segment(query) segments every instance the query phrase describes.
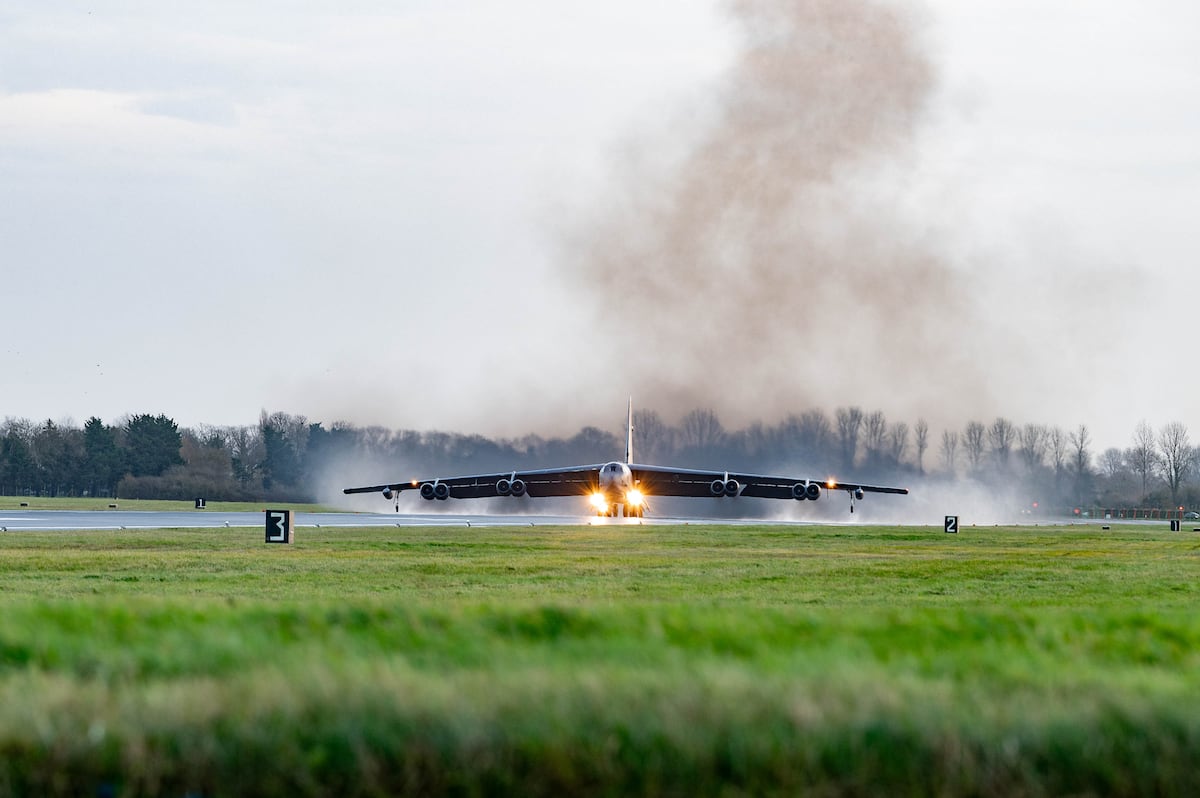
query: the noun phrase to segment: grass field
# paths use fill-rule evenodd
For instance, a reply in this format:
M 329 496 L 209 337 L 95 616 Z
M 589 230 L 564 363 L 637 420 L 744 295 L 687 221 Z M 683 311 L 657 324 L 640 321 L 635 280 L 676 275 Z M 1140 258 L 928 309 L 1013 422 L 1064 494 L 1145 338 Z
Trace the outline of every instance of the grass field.
M 293 547 L 267 547 L 258 530 L 0 534 L 0 795 L 374 795 L 378 794 L 665 795 L 1200 795 L 1200 536 L 1145 528 L 966 528 L 957 536 L 919 527 L 616 526 L 301 531 Z

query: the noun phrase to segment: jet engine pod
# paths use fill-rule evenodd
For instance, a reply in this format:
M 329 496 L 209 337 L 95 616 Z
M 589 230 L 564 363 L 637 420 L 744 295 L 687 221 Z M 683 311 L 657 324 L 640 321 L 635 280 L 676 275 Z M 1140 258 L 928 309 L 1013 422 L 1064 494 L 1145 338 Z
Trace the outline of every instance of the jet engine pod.
M 791 492 L 792 498 L 796 500 L 805 500 L 808 498 L 807 493 L 807 486 L 803 483 L 795 483 L 792 487 Z
M 814 482 L 810 482 L 805 489 L 806 495 L 809 500 L 818 500 L 820 497 L 820 488 L 818 484 Z
M 864 498 L 865 494 L 864 490 L 860 487 L 855 490 L 853 495 L 856 500 L 861 500 Z
M 518 478 L 513 480 L 510 487 L 511 495 L 517 497 L 525 495 L 527 488 L 526 483 L 522 480 Z
M 508 479 L 502 478 L 496 483 L 497 493 L 502 496 L 508 496 L 511 492 L 512 483 Z
M 726 496 L 736 496 L 740 489 L 740 485 L 736 479 L 729 479 L 723 483 L 723 489 Z
M 434 497 L 439 500 L 445 500 L 449 498 L 449 486 L 444 483 L 437 483 L 433 488 Z
M 435 486 L 431 483 L 422 483 L 419 490 L 421 497 L 427 500 L 431 500 L 435 498 Z
M 385 500 L 390 500 L 393 498 L 394 494 L 390 487 L 384 487 L 382 493 Z
M 711 493 L 715 496 L 721 496 L 725 495 L 725 480 L 717 479 L 711 483 L 710 487 Z

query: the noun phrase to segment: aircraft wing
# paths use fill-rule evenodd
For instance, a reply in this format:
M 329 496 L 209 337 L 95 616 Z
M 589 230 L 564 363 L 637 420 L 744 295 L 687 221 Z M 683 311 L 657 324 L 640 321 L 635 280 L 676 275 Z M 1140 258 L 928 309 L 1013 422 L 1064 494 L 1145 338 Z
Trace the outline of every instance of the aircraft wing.
M 573 496 L 585 496 L 596 489 L 599 471 L 603 463 L 563 468 L 523 470 L 440 478 L 413 479 L 409 481 L 343 489 L 344 494 L 381 493 L 390 498 L 391 494 L 409 490 L 421 490 L 424 485 L 445 485 L 448 492 L 447 498 L 482 498 L 506 495 L 526 495 L 534 497 Z M 506 482 L 509 487 L 507 494 L 500 490 Z M 521 487 L 515 487 L 519 480 Z
M 737 484 L 737 495 L 753 497 L 784 499 L 798 498 L 794 492 L 812 483 L 821 491 L 844 490 L 852 493 L 858 491 L 866 493 L 907 494 L 908 490 L 904 488 L 868 485 L 831 479 L 819 479 L 674 468 L 647 465 L 631 464 L 630 468 L 635 480 L 649 496 L 711 497 L 718 494 L 713 489 L 713 482 L 734 480 Z
M 648 496 L 706 497 L 739 496 L 779 499 L 817 499 L 823 491 L 845 490 L 857 499 L 866 493 L 907 494 L 907 489 L 832 480 L 665 467 L 648 465 L 628 464 L 632 485 Z M 426 499 L 481 498 L 508 496 L 552 497 L 587 496 L 599 490 L 601 469 L 610 464 L 599 463 L 565 468 L 533 469 L 447 477 L 432 477 L 343 489 L 345 494 L 379 493 L 388 499 L 401 492 L 416 490 Z

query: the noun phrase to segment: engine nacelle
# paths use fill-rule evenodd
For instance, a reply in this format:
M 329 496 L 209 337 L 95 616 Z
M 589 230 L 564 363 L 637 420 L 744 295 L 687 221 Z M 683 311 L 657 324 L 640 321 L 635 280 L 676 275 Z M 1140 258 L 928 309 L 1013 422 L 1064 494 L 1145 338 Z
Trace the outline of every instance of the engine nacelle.
M 807 485 L 804 483 L 795 483 L 791 489 L 792 498 L 796 500 L 807 500 Z
M 385 487 L 382 492 L 383 496 L 386 500 L 391 500 L 395 494 L 390 487 Z
M 433 488 L 434 498 L 438 500 L 445 500 L 449 498 L 450 493 L 448 484 L 443 483 L 438 483 Z
M 525 482 L 519 478 L 511 481 L 510 490 L 512 496 L 517 497 L 524 496 L 527 490 L 527 486 Z
M 808 500 L 818 500 L 820 497 L 820 488 L 818 484 L 814 482 L 810 482 L 806 489 L 806 496 Z
M 712 495 L 717 496 L 721 496 L 725 495 L 725 480 L 717 479 L 711 483 L 710 488 Z
M 725 481 L 723 485 L 724 495 L 733 497 L 737 495 L 741 487 L 737 480 L 731 478 Z
M 865 494 L 864 490 L 860 487 L 855 490 L 853 494 L 856 500 L 861 500 L 864 498 Z
M 512 483 L 508 479 L 502 478 L 496 483 L 497 493 L 502 496 L 510 496 Z
M 428 500 L 433 500 L 435 497 L 435 487 L 433 483 L 427 483 L 429 482 L 421 484 L 419 491 L 422 498 Z

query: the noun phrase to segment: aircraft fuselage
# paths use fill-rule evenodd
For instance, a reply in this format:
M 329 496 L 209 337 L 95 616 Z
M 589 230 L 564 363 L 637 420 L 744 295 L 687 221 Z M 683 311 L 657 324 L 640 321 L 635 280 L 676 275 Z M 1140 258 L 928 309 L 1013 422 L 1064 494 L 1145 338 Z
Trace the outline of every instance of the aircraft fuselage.
M 598 476 L 597 490 L 593 495 L 591 501 L 598 514 L 615 515 L 617 505 L 623 505 L 626 516 L 640 515 L 642 497 L 636 486 L 632 472 L 628 464 L 617 461 L 612 461 L 601 465 Z

